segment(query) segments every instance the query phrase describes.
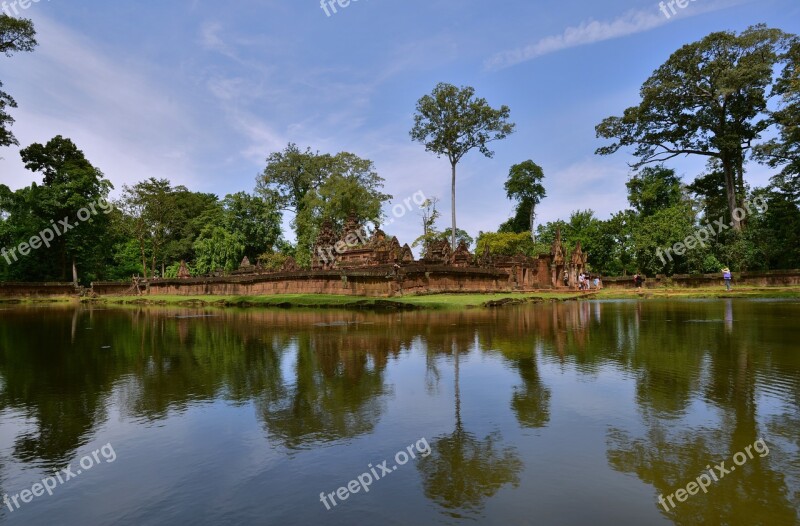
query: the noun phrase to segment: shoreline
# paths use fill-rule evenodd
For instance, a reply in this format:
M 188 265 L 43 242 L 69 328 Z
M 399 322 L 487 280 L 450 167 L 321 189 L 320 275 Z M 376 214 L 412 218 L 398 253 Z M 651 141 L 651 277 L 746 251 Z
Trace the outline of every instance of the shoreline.
M 532 303 L 593 300 L 658 300 L 681 299 L 734 299 L 739 298 L 762 299 L 785 299 L 800 298 L 800 287 L 738 287 L 729 292 L 722 287 L 692 289 L 678 288 L 646 288 L 639 291 L 632 289 L 603 289 L 599 291 L 580 292 L 574 291 L 507 293 L 447 293 L 389 298 L 353 296 L 298 294 L 259 296 L 109 296 L 95 298 L 81 298 L 65 296 L 46 298 L 0 298 L 0 305 L 39 305 L 71 303 L 117 305 L 150 305 L 155 306 L 174 305 L 188 307 L 287 308 L 386 310 L 455 309 L 499 307 Z

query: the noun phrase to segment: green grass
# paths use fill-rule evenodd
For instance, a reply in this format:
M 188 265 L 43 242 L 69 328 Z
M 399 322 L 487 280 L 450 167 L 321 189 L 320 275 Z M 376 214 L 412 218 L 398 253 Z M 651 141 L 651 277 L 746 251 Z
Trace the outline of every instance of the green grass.
M 633 289 L 604 289 L 596 293 L 586 294 L 573 292 L 502 293 L 494 294 L 436 294 L 390 298 L 308 294 L 288 294 L 261 296 L 237 296 L 231 295 L 209 296 L 183 296 L 175 295 L 153 296 L 114 296 L 80 300 L 100 303 L 129 305 L 136 304 L 231 307 L 290 307 L 313 308 L 402 308 L 439 309 L 459 309 L 484 306 L 488 302 L 520 302 L 561 301 L 578 299 L 693 299 L 754 298 L 800 298 L 800 286 L 788 287 L 767 287 L 735 286 L 731 292 L 726 292 L 724 287 L 711 287 L 694 289 L 680 288 L 646 288 L 639 292 Z M 55 297 L 51 298 L 0 298 L 0 304 L 21 304 L 64 303 L 80 301 L 73 297 Z
M 399 304 L 419 308 L 450 309 L 457 308 L 478 307 L 490 301 L 514 300 L 524 302 L 532 301 L 565 300 L 577 298 L 580 294 L 543 292 L 537 293 L 472 294 L 439 294 L 390 298 L 380 298 L 352 296 L 305 294 L 288 294 L 261 296 L 233 296 L 229 295 L 211 296 L 179 296 L 175 295 L 141 296 L 110 296 L 90 301 L 123 304 L 140 303 L 166 305 L 230 306 L 249 307 L 253 306 L 268 307 L 305 307 L 316 308 L 345 307 L 362 308 L 385 307 L 390 308 Z
M 772 287 L 738 286 L 734 285 L 733 290 L 729 292 L 725 290 L 724 286 L 697 288 L 645 288 L 640 291 L 633 289 L 603 289 L 595 297 L 599 299 L 631 299 L 635 298 L 658 299 L 699 299 L 708 298 L 712 299 L 741 298 L 772 298 L 776 299 L 789 298 L 800 298 L 800 287 L 795 286 L 789 287 Z

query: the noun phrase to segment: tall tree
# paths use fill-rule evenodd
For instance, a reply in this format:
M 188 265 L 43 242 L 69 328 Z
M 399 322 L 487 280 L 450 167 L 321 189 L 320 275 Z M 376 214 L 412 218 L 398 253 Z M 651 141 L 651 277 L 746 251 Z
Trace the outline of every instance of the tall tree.
M 661 162 L 682 155 L 699 155 L 719 159 L 724 173 L 729 212 L 740 206 L 745 194 L 744 167 L 746 156 L 753 144 L 771 124 L 767 114 L 770 87 L 773 82 L 773 69 L 780 62 L 781 51 L 788 43 L 789 35 L 759 24 L 737 35 L 733 32 L 716 32 L 675 52 L 642 86 L 640 105 L 626 109 L 622 117 L 608 117 L 596 127 L 598 137 L 617 140 L 613 144 L 599 148 L 596 153 L 603 155 L 611 154 L 626 146 L 635 146 L 635 154 L 639 159 L 634 167 Z M 732 217 L 735 229 L 741 232 L 742 224 L 736 217 Z
M 628 200 L 632 208 L 639 214 L 643 216 L 651 216 L 659 210 L 670 207 L 680 202 L 683 197 L 683 186 L 680 179 L 672 169 L 660 165 L 655 167 L 648 167 L 633 176 L 626 184 L 628 191 Z
M 309 149 L 303 151 L 293 144 L 289 144 L 284 151 L 271 154 L 267 160 L 267 166 L 257 181 L 257 189 L 264 199 L 275 203 L 280 209 L 294 213 L 293 225 L 297 241 L 296 259 L 299 264 L 306 266 L 311 263 L 311 250 L 319 227 L 324 220 L 331 220 L 336 226 L 341 226 L 350 214 L 355 214 L 359 221 L 380 223 L 382 204 L 392 197 L 381 192 L 384 180 L 378 175 L 372 162 L 347 152 L 341 152 L 335 155 L 314 153 Z
M 524 210 L 528 213 L 530 234 L 533 242 L 536 243 L 535 229 L 536 207 L 547 194 L 542 183 L 544 176 L 542 168 L 531 160 L 511 166 L 507 180 L 504 186 L 509 199 L 518 201 L 517 216 Z
M 5 14 L 0 14 L 0 52 L 9 57 L 18 52 L 30 52 L 37 44 L 32 20 L 15 18 Z M 6 112 L 6 108 L 16 108 L 17 104 L 11 96 L 0 89 L 0 147 L 19 144 L 10 129 L 9 129 L 15 120 Z M 4 85 L 0 81 L 0 88 Z
M 43 145 L 35 143 L 21 150 L 20 154 L 26 168 L 43 176 L 42 182 L 12 193 L 5 191 L 7 205 L 11 211 L 7 221 L 16 233 L 17 242 L 27 241 L 33 236 L 49 228 L 55 232 L 52 225 L 65 219 L 70 227 L 63 226 L 61 231 L 44 247 L 29 255 L 24 264 L 16 265 L 15 276 L 25 280 L 68 279 L 75 268 L 86 281 L 96 277 L 101 270 L 105 249 L 104 243 L 108 231 L 110 206 L 98 206 L 101 200 L 103 204 L 113 185 L 105 179 L 102 172 L 91 164 L 80 149 L 69 139 L 57 136 Z
M 781 107 L 772 114 L 773 118 L 779 129 L 779 136 L 756 148 L 755 157 L 775 168 L 781 167 L 782 171 L 773 178 L 773 184 L 780 191 L 791 196 L 795 202 L 800 203 L 800 39 L 796 39 L 786 55 L 787 64 L 781 77 L 776 84 L 775 93 L 781 97 Z
M 451 164 L 451 197 L 452 213 L 451 244 L 455 249 L 457 228 L 456 221 L 456 168 L 461 159 L 470 151 L 477 148 L 484 156 L 491 158 L 495 153 L 486 146 L 490 142 L 503 139 L 513 132 L 515 125 L 509 121 L 510 109 L 504 105 L 497 109 L 492 108 L 485 99 L 475 97 L 475 90 L 471 87 L 459 87 L 446 83 L 439 83 L 430 94 L 424 96 L 417 102 L 413 129 L 409 132 L 412 139 L 425 145 L 426 150 L 440 156 L 446 156 Z
M 159 179 L 151 178 L 131 186 L 123 186 L 122 197 L 118 205 L 126 215 L 130 217 L 131 235 L 138 241 L 144 278 L 148 277 L 148 258 L 150 265 L 150 275 L 154 277 L 157 263 L 162 261 L 162 250 L 167 242 L 175 224 L 176 211 L 174 194 L 187 190 L 181 186 L 173 188 L 167 179 Z
M 433 197 L 425 200 L 420 206 L 423 230 L 423 234 L 414 240 L 412 247 L 422 246 L 422 256 L 426 256 L 429 245 L 432 241 L 442 234 L 436 229 L 436 222 L 440 216 L 440 212 L 436 209 L 439 201 L 439 197 Z

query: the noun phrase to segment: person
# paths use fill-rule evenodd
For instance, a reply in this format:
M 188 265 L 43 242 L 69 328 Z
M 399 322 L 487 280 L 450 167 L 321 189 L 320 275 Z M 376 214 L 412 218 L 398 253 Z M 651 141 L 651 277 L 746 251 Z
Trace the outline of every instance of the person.
M 644 281 L 644 277 L 638 272 L 637 272 L 634 277 L 634 283 L 637 290 L 638 291 L 640 291 L 642 287 Z
M 578 282 L 579 280 L 578 286 L 579 284 L 579 290 L 582 291 L 584 290 L 585 282 L 585 277 L 583 272 L 582 271 L 579 275 Z
M 595 276 L 594 279 L 594 286 L 595 290 L 599 290 L 600 288 L 600 283 L 599 276 Z
M 722 269 L 723 277 L 727 291 L 731 291 L 732 275 L 730 269 L 726 267 Z
M 563 273 L 563 282 L 565 287 L 568 287 L 569 285 L 569 275 L 567 271 L 565 270 Z

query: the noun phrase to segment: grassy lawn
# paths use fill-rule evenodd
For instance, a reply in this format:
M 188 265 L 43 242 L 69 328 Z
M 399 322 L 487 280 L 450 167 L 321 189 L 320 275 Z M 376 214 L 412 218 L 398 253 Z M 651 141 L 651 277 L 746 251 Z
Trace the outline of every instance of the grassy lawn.
M 71 297 L 37 298 L 0 298 L 0 304 L 39 304 L 83 301 L 110 304 L 141 304 L 195 306 L 242 307 L 372 308 L 395 308 L 456 309 L 486 306 L 487 302 L 504 303 L 551 301 L 562 301 L 579 299 L 701 299 L 750 298 L 800 298 L 800 287 L 754 287 L 740 286 L 727 293 L 723 287 L 713 287 L 692 289 L 680 288 L 665 288 L 643 289 L 640 293 L 633 289 L 605 289 L 594 293 L 556 292 L 478 294 L 437 294 L 388 298 L 330 295 L 302 294 L 287 294 L 263 296 L 235 296 L 231 295 L 209 296 L 181 296 L 175 295 L 153 296 L 111 296 L 90 300 Z
M 228 306 L 299 307 L 325 308 L 330 307 L 358 307 L 369 308 L 377 306 L 391 307 L 397 304 L 406 305 L 418 308 L 436 308 L 440 309 L 478 307 L 490 301 L 503 301 L 514 300 L 523 302 L 532 301 L 567 300 L 581 297 L 575 293 L 540 292 L 536 293 L 473 294 L 439 294 L 390 298 L 379 298 L 352 296 L 301 294 L 287 294 L 264 296 L 177 296 L 170 295 L 158 296 L 111 296 L 92 301 L 127 304 L 131 303 Z
M 689 299 L 716 298 L 720 299 L 731 298 L 800 298 L 800 287 L 770 287 L 734 286 L 732 291 L 727 292 L 723 286 L 718 287 L 696 288 L 656 288 L 650 289 L 646 288 L 639 292 L 634 289 L 603 289 L 594 298 L 599 299 L 628 299 L 645 298 L 678 299 L 685 298 Z

